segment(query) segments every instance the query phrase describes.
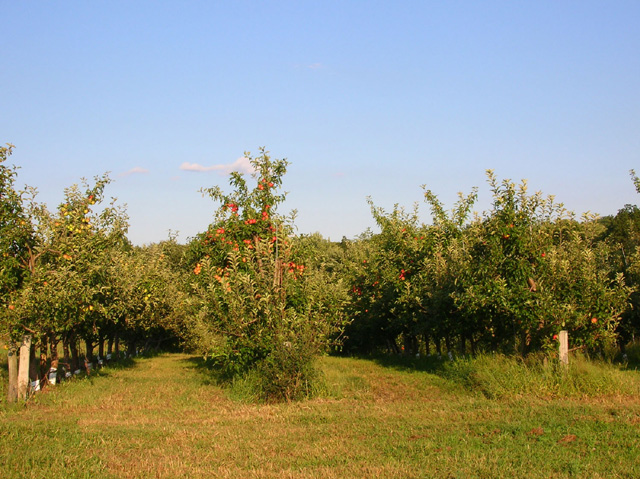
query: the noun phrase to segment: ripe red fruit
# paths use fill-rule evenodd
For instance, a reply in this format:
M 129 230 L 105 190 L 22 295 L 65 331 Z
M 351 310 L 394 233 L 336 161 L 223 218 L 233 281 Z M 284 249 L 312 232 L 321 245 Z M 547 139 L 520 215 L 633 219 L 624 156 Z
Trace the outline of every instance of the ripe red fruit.
M 553 335 L 553 339 L 555 342 L 558 338 L 558 335 L 556 334 Z

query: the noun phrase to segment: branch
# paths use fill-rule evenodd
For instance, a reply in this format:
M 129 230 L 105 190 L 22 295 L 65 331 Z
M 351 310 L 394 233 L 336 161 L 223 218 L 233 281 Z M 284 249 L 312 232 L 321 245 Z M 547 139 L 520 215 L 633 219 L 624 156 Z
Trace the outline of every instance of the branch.
M 28 332 L 29 332 L 35 335 L 36 333 L 37 335 L 37 332 L 33 330 L 22 324 L 20 326 Z
M 30 245 L 27 244 L 26 246 L 29 253 L 28 259 L 21 259 L 23 266 L 28 269 L 33 274 L 35 269 L 35 265 L 40 256 L 47 252 L 51 252 L 56 254 L 60 254 L 62 252 L 48 248 L 44 249 L 37 254 L 34 255 L 33 251 Z
M 586 345 L 582 345 L 582 346 L 572 348 L 567 351 L 569 352 L 573 352 L 581 349 L 585 349 L 586 347 Z

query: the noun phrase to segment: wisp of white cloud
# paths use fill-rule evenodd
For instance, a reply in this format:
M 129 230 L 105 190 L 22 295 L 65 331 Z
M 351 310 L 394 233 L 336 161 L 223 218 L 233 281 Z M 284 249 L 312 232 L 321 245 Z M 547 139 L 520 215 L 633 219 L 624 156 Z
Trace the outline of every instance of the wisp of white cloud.
M 324 67 L 323 66 L 321 63 L 315 63 L 308 65 L 308 68 L 314 70 L 320 69 Z
M 129 176 L 133 174 L 144 174 L 149 173 L 149 170 L 145 169 L 141 167 L 135 167 L 125 172 L 120 174 L 121 177 L 125 177 Z
M 208 166 L 204 166 L 197 163 L 193 163 L 185 162 L 181 164 L 180 169 L 185 171 L 202 172 L 217 171 L 221 175 L 226 175 L 234 171 L 241 173 L 245 173 L 250 174 L 254 172 L 254 170 L 248 158 L 244 157 L 240 157 L 234 162 L 229 164 L 225 164 Z

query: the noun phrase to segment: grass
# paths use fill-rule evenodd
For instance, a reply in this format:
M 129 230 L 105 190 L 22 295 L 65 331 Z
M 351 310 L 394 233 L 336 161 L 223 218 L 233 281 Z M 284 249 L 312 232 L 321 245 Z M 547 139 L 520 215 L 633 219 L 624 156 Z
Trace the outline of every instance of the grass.
M 572 356 L 569 366 L 565 367 L 556 361 L 549 360 L 545 354 L 531 355 L 525 358 L 495 354 L 483 354 L 472 358 L 466 357 L 458 358 L 454 361 L 442 360 L 431 357 L 419 359 L 403 356 L 383 356 L 375 359 L 379 364 L 402 371 L 418 370 L 431 373 L 447 380 L 450 386 L 481 394 L 490 399 L 535 398 L 541 399 L 622 395 L 629 396 L 640 395 L 640 382 L 629 379 L 639 377 L 624 369 L 636 369 L 631 367 L 622 368 L 605 361 L 588 359 L 579 355 Z
M 640 372 L 622 371 L 607 365 L 591 365 L 595 370 L 571 372 L 577 377 L 620 376 L 625 387 L 617 391 L 606 377 L 598 389 L 587 384 L 587 394 L 574 392 L 584 384 L 540 394 L 522 387 L 522 377 L 531 376 L 539 384 L 535 365 L 513 365 L 504 357 L 491 374 L 487 364 L 468 362 L 413 365 L 362 359 L 326 357 L 319 362 L 326 382 L 320 397 L 299 403 L 260 405 L 236 401 L 202 374 L 197 361 L 186 355 L 170 354 L 139 359 L 117 368 L 109 366 L 90 378 L 76 380 L 48 389 L 23 406 L 9 406 L 0 401 L 0 477 L 139 478 L 208 477 L 295 478 L 390 477 L 395 478 L 444 477 L 448 478 L 541 477 L 640 477 L 640 401 L 637 394 Z M 514 382 L 517 393 L 510 392 L 499 372 L 521 377 Z

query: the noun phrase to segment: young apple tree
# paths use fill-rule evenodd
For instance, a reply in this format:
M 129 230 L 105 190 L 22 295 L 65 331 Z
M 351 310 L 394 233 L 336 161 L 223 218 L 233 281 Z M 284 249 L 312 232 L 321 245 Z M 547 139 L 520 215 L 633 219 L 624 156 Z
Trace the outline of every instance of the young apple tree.
M 262 148 L 258 157 L 245 153 L 253 169 L 253 188 L 240 173 L 232 172 L 230 180 L 232 193 L 225 193 L 217 186 L 204 191 L 220 204 L 213 224 L 193 241 L 191 247 L 193 292 L 200 301 L 197 329 L 205 340 L 204 348 L 227 378 L 249 375 L 255 379 L 260 397 L 269 400 L 294 400 L 312 393 L 317 374 L 314 365 L 315 356 L 326 348 L 335 330 L 341 327 L 341 301 L 328 301 L 327 295 L 331 288 L 323 288 L 319 276 L 309 274 L 305 259 L 297 253 L 293 233 L 292 219 L 277 214 L 277 208 L 286 195 L 279 192 L 287 165 L 287 160 L 275 160 Z

